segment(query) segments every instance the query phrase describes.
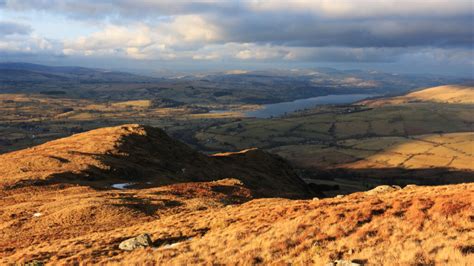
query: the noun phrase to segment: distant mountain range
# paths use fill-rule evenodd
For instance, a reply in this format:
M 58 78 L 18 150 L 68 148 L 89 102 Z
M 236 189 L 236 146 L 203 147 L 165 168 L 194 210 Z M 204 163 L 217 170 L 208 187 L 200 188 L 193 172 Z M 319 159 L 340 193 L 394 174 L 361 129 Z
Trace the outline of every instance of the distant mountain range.
M 30 82 L 65 81 L 93 83 L 133 82 L 155 82 L 160 80 L 160 79 L 123 72 L 113 71 L 100 69 L 79 67 L 75 66 L 49 66 L 27 63 L 8 62 L 6 63 L 0 63 L 0 82 Z
M 11 63 L 0 63 L 0 93 L 60 93 L 73 97 L 115 100 L 166 98 L 189 103 L 207 103 L 211 102 L 224 104 L 235 103 L 257 104 L 282 102 L 319 96 L 335 94 L 348 94 L 367 93 L 383 95 L 401 95 L 411 90 L 448 84 L 460 84 L 473 83 L 473 80 L 451 77 L 427 75 L 405 75 L 375 71 L 355 70 L 340 70 L 329 68 L 297 69 L 242 70 L 214 72 L 163 77 L 150 77 L 139 73 L 151 73 L 144 71 L 133 74 L 128 72 L 71 66 L 49 66 L 27 63 L 9 62 Z

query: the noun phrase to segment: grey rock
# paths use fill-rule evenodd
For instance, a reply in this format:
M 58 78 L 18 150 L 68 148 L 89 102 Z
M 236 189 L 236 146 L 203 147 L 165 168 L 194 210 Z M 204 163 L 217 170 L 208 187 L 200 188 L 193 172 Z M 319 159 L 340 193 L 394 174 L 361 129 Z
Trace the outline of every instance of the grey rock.
M 361 264 L 352 262 L 353 261 L 343 260 L 335 260 L 335 261 L 327 263 L 326 266 L 362 266 Z
M 152 240 L 149 234 L 145 233 L 123 241 L 119 244 L 119 249 L 130 251 L 138 248 L 142 248 L 147 247 L 152 245 Z
M 44 262 L 35 260 L 33 261 L 31 261 L 24 264 L 24 266 L 44 266 Z
M 378 186 L 371 190 L 365 192 L 365 194 L 370 195 L 374 195 L 379 194 L 396 191 L 396 190 L 400 190 L 401 188 L 402 187 L 398 186 L 380 185 L 382 186 Z

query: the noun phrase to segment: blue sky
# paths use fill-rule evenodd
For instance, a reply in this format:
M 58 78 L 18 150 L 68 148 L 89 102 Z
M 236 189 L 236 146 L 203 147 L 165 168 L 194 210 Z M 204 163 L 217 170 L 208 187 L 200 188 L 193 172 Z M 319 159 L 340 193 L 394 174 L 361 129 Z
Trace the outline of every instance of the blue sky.
M 187 70 L 210 70 L 331 66 L 341 68 L 373 69 L 397 72 L 430 73 L 464 76 L 472 76 L 474 64 L 473 46 L 474 8 L 471 0 L 357 0 L 298 0 L 294 1 L 258 0 L 239 1 L 103 0 L 0 0 L 0 61 L 22 61 L 58 65 L 78 65 L 111 68 L 127 68 Z

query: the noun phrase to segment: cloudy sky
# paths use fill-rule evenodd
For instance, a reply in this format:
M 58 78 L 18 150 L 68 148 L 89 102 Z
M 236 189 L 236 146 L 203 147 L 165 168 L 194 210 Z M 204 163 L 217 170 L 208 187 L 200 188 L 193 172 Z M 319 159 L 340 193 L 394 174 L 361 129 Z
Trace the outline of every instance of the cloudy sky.
M 373 69 L 398 72 L 435 73 L 466 76 L 472 76 L 474 65 L 474 8 L 472 0 L 297 0 L 293 1 L 261 0 L 235 1 L 129 0 L 0 0 L 0 61 L 23 61 L 57 65 L 76 65 L 117 68 L 197 70 L 245 69 L 326 66 L 341 68 Z

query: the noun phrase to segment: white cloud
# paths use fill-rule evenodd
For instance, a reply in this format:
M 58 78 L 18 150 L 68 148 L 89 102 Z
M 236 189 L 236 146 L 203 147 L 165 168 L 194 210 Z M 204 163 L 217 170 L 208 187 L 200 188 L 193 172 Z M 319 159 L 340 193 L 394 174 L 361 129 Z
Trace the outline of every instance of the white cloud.
M 169 21 L 161 23 L 157 25 L 141 23 L 126 26 L 122 25 L 106 25 L 104 29 L 87 36 L 82 36 L 73 40 L 66 41 L 64 47 L 64 53 L 70 55 L 114 55 L 128 57 L 136 59 L 171 59 L 176 58 L 176 51 L 185 51 L 195 49 L 203 46 L 207 43 L 217 41 L 219 37 L 218 29 L 212 25 L 208 23 L 201 17 L 193 15 L 187 15 L 183 16 L 179 16 Z
M 61 44 L 54 41 L 43 38 L 39 36 L 33 35 L 13 35 L 0 38 L 0 54 L 47 54 L 51 54 L 60 55 L 60 50 Z
M 242 44 L 241 47 L 236 49 L 237 51 L 234 57 L 238 59 L 245 60 L 264 60 L 281 59 L 285 59 L 290 52 L 289 48 L 278 46 L 273 46 L 267 45 L 261 46 L 253 44 Z
M 220 59 L 221 57 L 218 53 L 214 52 L 206 54 L 194 54 L 192 57 L 193 60 L 213 60 Z
M 218 27 L 212 24 L 205 21 L 202 17 L 195 15 L 187 15 L 185 16 L 178 16 L 172 23 L 166 24 L 160 29 L 163 33 L 161 34 L 165 35 L 164 31 L 169 35 L 176 35 L 177 39 L 176 41 L 195 42 L 213 42 L 219 39 Z
M 472 0 L 296 0 L 292 1 L 270 0 L 223 1 L 215 0 L 186 1 L 166 0 L 160 1 L 144 0 L 0 0 L 0 15 L 10 13 L 5 19 L 22 23 L 0 23 L 0 56 L 8 53 L 48 55 L 60 55 L 92 61 L 120 59 L 124 62 L 151 60 L 174 60 L 188 63 L 194 61 L 247 63 L 258 62 L 312 62 L 369 62 L 424 61 L 440 64 L 449 62 L 453 64 L 472 65 L 473 37 L 472 20 L 474 16 Z M 37 19 L 46 19 L 48 23 L 40 23 Z M 48 39 L 38 33 L 55 38 Z M 63 29 L 56 31 L 56 25 Z M 11 18 L 21 18 L 20 22 Z

